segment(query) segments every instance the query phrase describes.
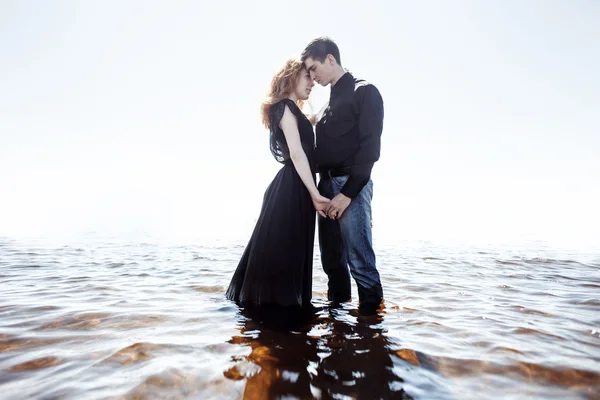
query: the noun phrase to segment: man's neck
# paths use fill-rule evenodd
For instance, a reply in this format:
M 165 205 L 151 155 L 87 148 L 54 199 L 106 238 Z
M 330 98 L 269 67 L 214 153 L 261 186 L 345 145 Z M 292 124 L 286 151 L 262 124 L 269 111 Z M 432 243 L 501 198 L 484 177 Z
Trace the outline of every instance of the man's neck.
M 334 86 L 339 80 L 346 72 L 341 66 L 337 65 L 336 65 L 334 73 L 334 78 L 331 82 L 331 86 Z

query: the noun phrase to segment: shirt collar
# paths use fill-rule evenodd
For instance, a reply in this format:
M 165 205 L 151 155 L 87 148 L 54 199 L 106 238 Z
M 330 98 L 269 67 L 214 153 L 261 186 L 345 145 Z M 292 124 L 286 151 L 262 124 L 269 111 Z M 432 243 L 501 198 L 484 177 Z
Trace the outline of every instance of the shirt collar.
M 354 78 L 350 72 L 345 72 L 338 80 L 335 85 L 332 86 L 331 91 L 331 97 L 332 97 L 336 96 L 344 91 L 349 87 L 353 87 L 354 85 Z

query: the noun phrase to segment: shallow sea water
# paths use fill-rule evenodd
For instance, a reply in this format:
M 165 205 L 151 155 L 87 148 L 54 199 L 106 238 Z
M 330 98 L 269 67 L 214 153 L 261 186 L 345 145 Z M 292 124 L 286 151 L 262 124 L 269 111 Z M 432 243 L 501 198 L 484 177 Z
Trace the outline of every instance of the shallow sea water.
M 301 321 L 282 315 L 274 319 L 248 313 L 224 299 L 224 293 L 245 245 L 240 242 L 195 243 L 87 238 L 67 241 L 0 238 L 0 398 L 81 399 L 91 398 L 122 399 L 188 398 L 193 399 L 329 398 L 468 399 L 496 398 L 585 399 L 600 398 L 600 252 L 558 250 L 537 242 L 521 245 L 444 245 L 418 241 L 375 246 L 387 301 L 376 317 L 359 316 L 356 301 L 333 307 L 325 300 L 326 280 L 315 248 L 313 299 L 316 310 Z

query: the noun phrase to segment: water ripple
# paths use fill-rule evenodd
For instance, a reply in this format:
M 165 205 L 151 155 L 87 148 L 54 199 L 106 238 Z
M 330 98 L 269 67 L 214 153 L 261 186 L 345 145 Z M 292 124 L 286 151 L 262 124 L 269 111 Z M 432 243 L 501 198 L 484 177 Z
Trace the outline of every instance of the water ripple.
M 0 387 L 5 398 L 97 398 L 120 399 L 165 398 L 261 398 L 266 393 L 271 398 L 397 398 L 401 399 L 512 398 L 600 398 L 600 259 L 598 254 L 577 253 L 542 247 L 445 246 L 423 242 L 376 247 L 387 302 L 375 317 L 359 316 L 355 301 L 334 307 L 324 299 L 328 284 L 315 250 L 314 284 L 313 289 L 315 312 L 300 319 L 282 315 L 259 315 L 242 310 L 224 299 L 224 292 L 245 246 L 239 243 L 169 244 L 150 241 L 84 241 L 59 245 L 42 240 L 28 242 L 0 238 Z

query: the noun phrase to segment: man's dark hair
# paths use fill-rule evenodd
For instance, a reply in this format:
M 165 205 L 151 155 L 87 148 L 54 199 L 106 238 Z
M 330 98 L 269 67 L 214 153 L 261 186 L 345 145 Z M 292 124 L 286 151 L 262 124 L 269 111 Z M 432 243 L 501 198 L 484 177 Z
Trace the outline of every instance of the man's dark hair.
M 303 62 L 309 57 L 317 60 L 322 63 L 324 62 L 328 54 L 330 54 L 336 59 L 337 63 L 341 66 L 341 61 L 339 49 L 333 40 L 328 37 L 321 37 L 314 39 L 308 44 L 304 50 L 301 55 L 301 61 Z

